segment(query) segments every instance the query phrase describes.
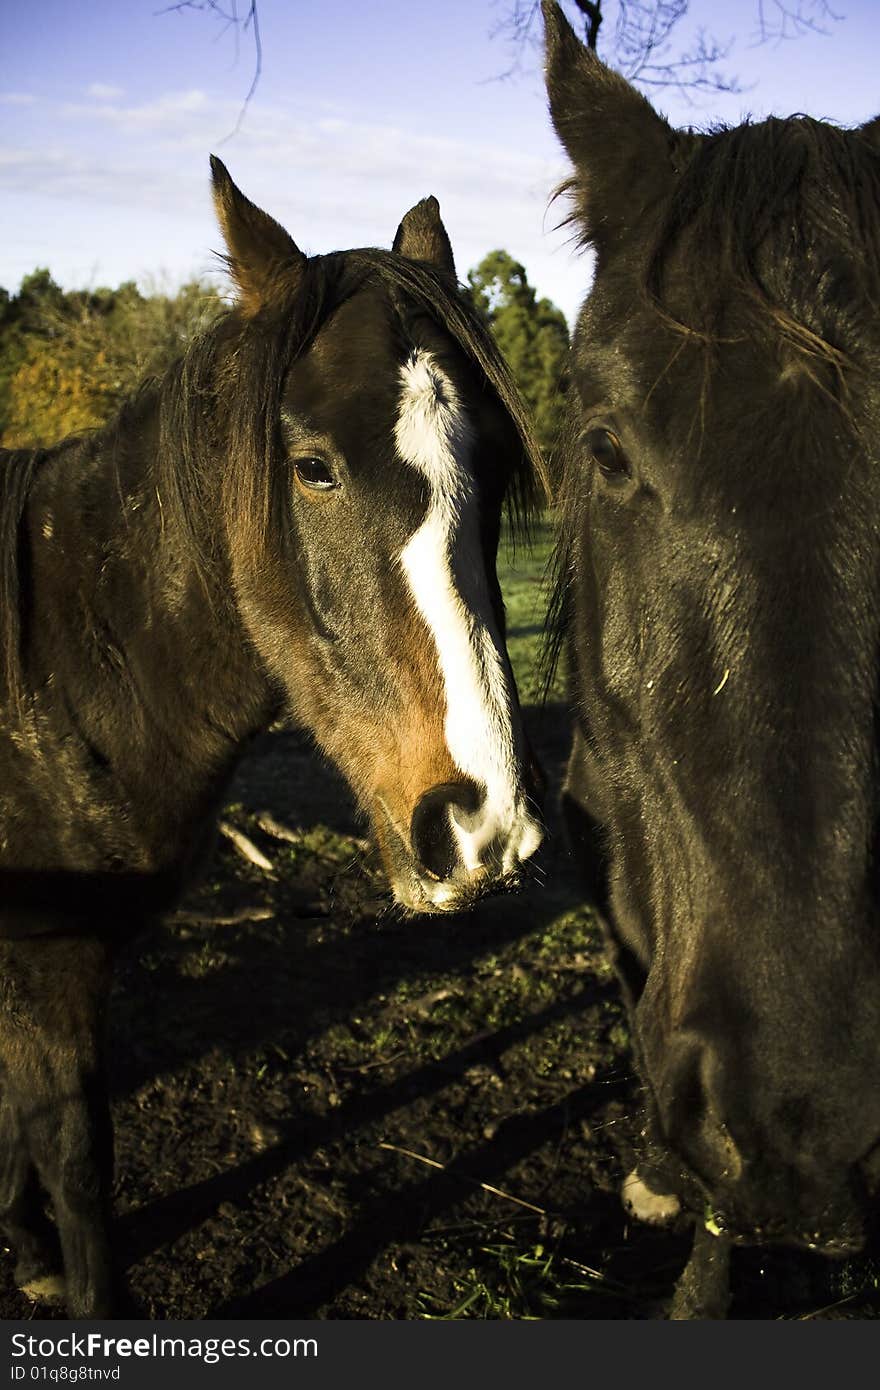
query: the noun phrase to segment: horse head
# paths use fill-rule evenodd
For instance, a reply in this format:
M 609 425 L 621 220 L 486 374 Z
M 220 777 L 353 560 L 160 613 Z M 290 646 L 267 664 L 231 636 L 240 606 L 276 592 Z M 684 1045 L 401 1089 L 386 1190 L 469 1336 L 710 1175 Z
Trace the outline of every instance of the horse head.
M 233 584 L 251 639 L 295 715 L 343 770 L 371 818 L 398 903 L 422 911 L 452 911 L 486 890 L 511 881 L 542 840 L 536 803 L 539 776 L 523 730 L 516 687 L 504 641 L 504 610 L 495 568 L 504 500 L 513 490 L 524 500 L 535 482 L 538 455 L 509 375 L 487 331 L 456 285 L 451 247 L 434 197 L 422 201 L 402 218 L 391 252 L 368 250 L 307 258 L 280 226 L 245 198 L 217 159 L 213 163 L 215 202 L 238 295 L 230 357 L 272 407 L 261 410 L 260 503 L 227 506 Z M 248 459 L 235 458 L 226 467 L 246 470 Z

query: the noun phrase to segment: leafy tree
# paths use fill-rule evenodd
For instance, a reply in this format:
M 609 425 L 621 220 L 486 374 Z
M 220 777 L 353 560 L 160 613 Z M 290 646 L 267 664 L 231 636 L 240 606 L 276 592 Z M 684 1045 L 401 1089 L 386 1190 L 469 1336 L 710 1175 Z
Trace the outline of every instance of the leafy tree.
M 24 278 L 17 295 L 13 296 L 4 289 L 0 295 L 0 431 L 9 412 L 11 383 L 28 354 L 28 336 L 38 331 L 43 312 L 48 309 L 56 310 L 63 299 L 63 292 L 45 268 L 39 268 Z
M 26 277 L 17 295 L 0 295 L 0 442 L 5 448 L 52 444 L 72 432 L 94 427 L 109 419 L 146 376 L 159 375 L 181 354 L 192 335 L 222 309 L 221 296 L 196 281 L 185 285 L 175 294 L 142 294 L 133 281 L 115 288 L 64 292 L 43 268 Z M 568 346 L 568 332 L 563 313 L 547 299 L 538 299 L 522 265 L 501 249 L 489 254 L 467 277 L 477 306 L 482 309 L 533 414 L 539 439 L 547 452 L 551 451 L 562 415 L 561 387 Z
M 524 267 L 507 252 L 501 249 L 490 252 L 468 275 L 468 282 L 477 305 L 485 314 L 498 344 L 509 364 L 524 398 L 531 410 L 540 442 L 547 453 L 552 450 L 562 422 L 564 379 L 569 343 L 568 327 L 562 311 L 546 298 L 537 299 L 535 290 L 529 285 Z
M 18 294 L 0 299 L 0 442 L 6 447 L 48 445 L 75 431 L 99 425 L 108 419 L 146 376 L 161 374 L 181 353 L 190 337 L 223 307 L 218 293 L 196 282 L 184 285 L 177 294 L 142 294 L 134 282 L 126 282 L 117 289 L 63 292 L 46 270 L 38 270 L 24 279 Z
M 21 447 L 52 443 L 71 433 L 100 425 L 110 412 L 106 398 L 107 394 L 90 369 L 106 370 L 106 355 L 102 354 L 90 365 L 75 361 L 63 343 L 35 338 L 26 339 L 24 357 L 10 381 L 7 417 L 3 434 L 4 447 Z

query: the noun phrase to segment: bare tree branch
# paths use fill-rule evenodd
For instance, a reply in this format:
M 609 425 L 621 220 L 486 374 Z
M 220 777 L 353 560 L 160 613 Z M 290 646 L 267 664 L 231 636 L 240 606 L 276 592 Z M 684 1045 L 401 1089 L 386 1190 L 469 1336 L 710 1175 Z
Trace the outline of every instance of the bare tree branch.
M 490 38 L 504 40 L 513 56 L 509 67 L 497 75 L 497 79 L 507 79 L 523 70 L 523 55 L 529 50 L 537 50 L 539 43 L 536 20 L 539 10 L 538 0 L 513 0 L 509 11 L 490 28 Z
M 675 56 L 670 48 L 674 30 L 689 13 L 690 0 L 566 0 L 576 12 L 586 45 L 598 51 L 600 33 L 609 3 L 616 7 L 614 34 L 603 57 L 636 84 L 648 87 L 673 87 L 686 97 L 692 92 L 744 92 L 738 78 L 719 67 L 732 51 L 734 39 L 720 40 L 701 28 L 691 48 Z M 779 42 L 812 33 L 827 36 L 843 16 L 834 11 L 829 0 L 756 0 L 757 16 L 756 43 Z M 251 33 L 255 62 L 252 80 L 233 129 L 218 144 L 224 144 L 239 131 L 262 74 L 263 52 L 257 0 L 248 0 L 246 13 L 239 15 L 238 0 L 178 0 L 155 13 L 192 11 L 209 12 L 222 22 L 217 40 L 233 28 L 238 58 L 241 34 Z M 489 33 L 506 41 L 513 58 L 508 68 L 496 76 L 504 79 L 522 70 L 524 53 L 539 46 L 538 0 L 493 0 L 504 5 L 505 11 Z
M 586 32 L 585 37 L 587 46 L 595 50 L 597 46 L 599 29 L 603 21 L 603 16 L 601 8 L 601 0 L 574 0 L 580 10 L 586 18 Z
M 692 91 L 738 92 L 743 90 L 738 78 L 723 71 L 718 65 L 728 57 L 733 45 L 733 39 L 722 41 L 700 29 L 692 47 L 676 57 L 671 56 L 672 33 L 689 12 L 689 0 L 619 0 L 612 61 L 630 81 L 644 86 L 676 88 L 685 98 Z
M 796 0 L 795 4 L 787 0 L 758 0 L 758 27 L 756 43 L 775 42 L 802 37 L 809 32 L 827 36 L 831 33 L 833 24 L 841 22 L 844 16 L 835 12 L 826 0 Z
M 589 48 L 602 49 L 601 56 L 636 84 L 646 87 L 674 87 L 686 98 L 692 92 L 743 92 L 745 88 L 736 76 L 720 67 L 733 51 L 734 38 L 720 39 L 700 28 L 690 48 L 676 55 L 672 49 L 673 32 L 690 11 L 690 0 L 563 0 Z M 757 0 L 757 44 L 800 37 L 809 32 L 827 36 L 831 31 L 829 25 L 843 18 L 832 10 L 829 0 Z M 539 46 L 539 5 L 531 0 L 494 0 L 504 6 L 504 12 L 491 31 L 491 36 L 504 39 L 514 57 L 508 69 L 498 76 L 508 77 L 523 68 L 523 55 Z M 599 45 L 599 29 L 611 9 L 615 18 L 613 35 L 606 44 Z
M 232 130 L 217 143 L 224 144 L 239 131 L 250 102 L 256 91 L 262 72 L 263 52 L 257 4 L 257 0 L 248 0 L 247 12 L 243 16 L 238 13 L 238 0 L 228 0 L 228 8 L 219 0 L 178 0 L 154 13 L 159 14 L 188 11 L 209 12 L 222 21 L 223 26 L 215 37 L 219 39 L 232 28 L 235 36 L 235 56 L 238 60 L 241 35 L 250 31 L 253 39 L 255 60 L 254 72 L 250 87 L 245 97 L 235 125 Z

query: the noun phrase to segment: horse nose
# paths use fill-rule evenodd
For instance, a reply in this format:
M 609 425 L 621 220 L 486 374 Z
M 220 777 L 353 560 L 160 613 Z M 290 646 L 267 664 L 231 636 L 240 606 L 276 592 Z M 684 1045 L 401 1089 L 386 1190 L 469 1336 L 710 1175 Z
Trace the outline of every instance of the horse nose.
M 709 1200 L 734 1238 L 790 1241 L 834 1256 L 857 1252 L 865 1241 L 865 1173 L 845 1160 L 826 1169 L 819 1156 L 823 1147 L 810 1124 L 811 1107 L 808 1098 L 743 1084 L 743 1070 L 736 1057 L 714 1040 L 688 1034 L 672 1041 L 657 1089 L 667 1142 L 701 1184 Z
M 422 867 L 435 877 L 442 880 L 451 878 L 461 863 L 461 852 L 456 828 L 469 832 L 478 821 L 484 797 L 477 784 L 468 779 L 436 785 L 421 796 L 412 814 L 410 838 L 414 854 Z

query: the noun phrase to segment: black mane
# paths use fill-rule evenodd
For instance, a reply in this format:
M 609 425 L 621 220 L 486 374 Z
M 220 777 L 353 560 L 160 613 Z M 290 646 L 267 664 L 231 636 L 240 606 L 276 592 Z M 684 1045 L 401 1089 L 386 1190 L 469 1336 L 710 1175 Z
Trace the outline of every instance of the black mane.
M 684 137 L 683 150 L 691 146 L 661 217 L 648 259 L 643 288 L 651 302 L 665 309 L 665 283 L 676 252 L 686 237 L 692 261 L 703 271 L 690 284 L 687 330 L 712 337 L 718 330 L 719 299 L 739 292 L 774 327 L 807 350 L 848 354 L 860 315 L 876 312 L 880 295 L 880 156 L 868 136 L 802 115 L 716 129 L 707 138 Z
M 30 450 L 0 451 L 0 657 L 4 684 L 8 696 L 17 702 L 18 683 L 18 660 L 22 631 L 22 622 L 19 603 L 21 558 L 20 553 L 20 529 L 25 507 L 34 477 L 47 455 L 45 450 Z

